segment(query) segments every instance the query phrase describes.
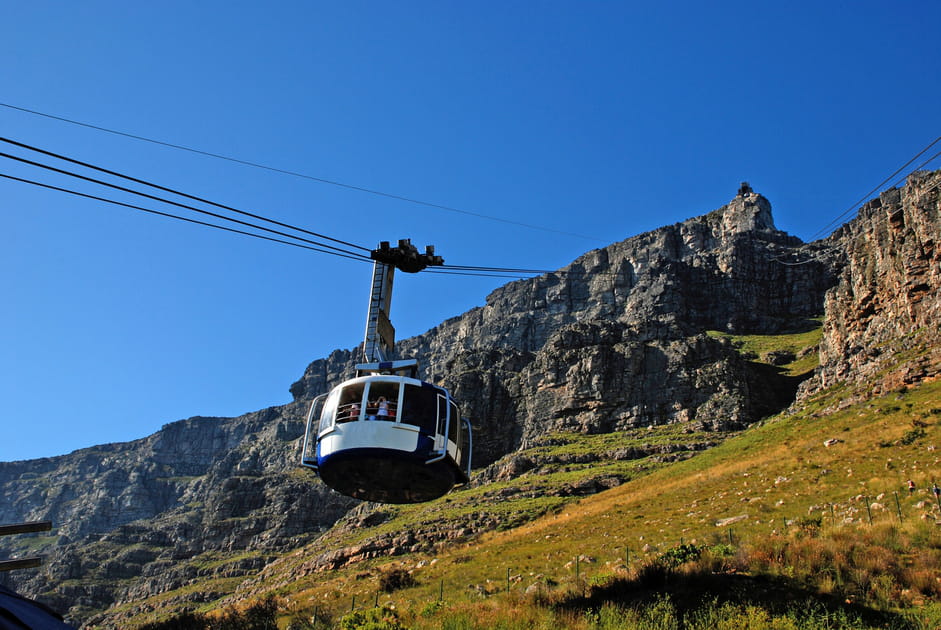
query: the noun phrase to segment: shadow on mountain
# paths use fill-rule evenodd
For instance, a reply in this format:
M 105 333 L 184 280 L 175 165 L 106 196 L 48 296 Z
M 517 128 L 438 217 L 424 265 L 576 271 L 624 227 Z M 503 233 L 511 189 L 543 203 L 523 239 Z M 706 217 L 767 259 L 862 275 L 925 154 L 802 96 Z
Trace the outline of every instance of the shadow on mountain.
M 774 365 L 753 361 L 748 362 L 749 385 L 753 392 L 751 410 L 754 418 L 762 418 L 774 415 L 784 410 L 794 402 L 801 383 L 813 375 L 813 370 L 797 375 L 789 375 L 785 369 Z

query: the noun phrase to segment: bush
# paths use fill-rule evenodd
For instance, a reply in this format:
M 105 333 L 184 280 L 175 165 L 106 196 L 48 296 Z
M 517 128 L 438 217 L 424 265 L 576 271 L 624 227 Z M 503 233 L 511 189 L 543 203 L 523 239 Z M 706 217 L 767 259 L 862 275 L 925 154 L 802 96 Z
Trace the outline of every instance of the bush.
M 902 445 L 910 445 L 919 439 L 925 437 L 927 434 L 925 430 L 920 427 L 916 427 L 906 432 L 902 437 L 900 441 Z
M 587 581 L 589 588 L 603 588 L 609 586 L 617 580 L 617 576 L 610 573 L 601 574 L 590 576 Z
M 437 600 L 432 602 L 427 603 L 422 609 L 419 614 L 423 617 L 427 618 L 435 616 L 437 613 L 445 607 L 445 603 L 441 600 Z
M 338 627 L 342 630 L 407 630 L 407 628 L 401 624 L 397 614 L 393 609 L 385 607 L 381 607 L 363 611 L 355 611 L 341 618 Z
M 205 616 L 197 613 L 185 612 L 164 621 L 150 623 L 140 626 L 137 630 L 206 630 L 208 627 L 208 621 Z
M 277 603 L 272 597 L 250 606 L 244 610 L 228 609 L 219 617 L 210 617 L 197 613 L 185 612 L 164 621 L 151 623 L 140 626 L 138 630 L 278 630 L 276 621 L 277 615 Z
M 679 545 L 668 550 L 659 557 L 658 561 L 669 567 L 675 568 L 685 563 L 698 560 L 702 554 L 703 548 L 696 545 L 687 543 Z
M 226 611 L 220 618 L 210 620 L 209 630 L 278 630 L 277 622 L 277 603 L 272 597 L 248 607 L 243 611 L 232 609 Z
M 410 572 L 402 568 L 393 568 L 381 573 L 379 586 L 382 591 L 388 593 L 417 585 L 417 582 Z
M 799 534 L 805 534 L 812 537 L 816 537 L 819 533 L 823 523 L 823 516 L 808 516 L 806 517 L 798 518 L 794 523 L 798 530 Z
M 316 604 L 312 609 L 307 610 L 304 614 L 296 613 L 288 624 L 285 630 L 331 630 L 334 628 L 333 617 L 326 608 Z

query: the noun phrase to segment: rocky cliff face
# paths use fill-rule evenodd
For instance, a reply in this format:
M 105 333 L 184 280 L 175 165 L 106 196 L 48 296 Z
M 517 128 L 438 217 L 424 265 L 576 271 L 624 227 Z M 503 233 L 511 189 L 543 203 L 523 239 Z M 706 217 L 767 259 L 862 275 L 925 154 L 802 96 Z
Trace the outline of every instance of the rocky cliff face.
M 729 204 L 704 216 L 646 233 L 588 253 L 556 273 L 511 283 L 491 293 L 484 306 L 447 321 L 427 333 L 398 343 L 399 356 L 421 356 L 427 379 L 443 383 L 460 400 L 475 429 L 475 463 L 486 464 L 531 441 L 532 437 L 551 430 L 600 432 L 640 425 L 686 422 L 719 430 L 741 427 L 780 405 L 761 393 L 770 389 L 761 376 L 747 369 L 736 351 L 727 344 L 701 334 L 708 329 L 746 334 L 796 331 L 822 312 L 823 295 L 835 282 L 837 266 L 828 258 L 795 267 L 779 262 L 793 256 L 814 257 L 822 245 L 807 245 L 775 228 L 768 200 L 745 187 Z M 291 390 L 300 399 L 325 390 L 351 371 L 356 356 L 338 351 L 327 359 L 314 362 Z
M 864 205 L 857 218 L 838 230 L 830 239 L 845 258 L 838 284 L 826 294 L 824 334 L 820 347 L 821 367 L 814 379 L 805 384 L 802 396 L 839 384 L 847 383 L 855 387 L 854 393 L 848 395 L 846 402 L 908 385 L 941 374 L 941 206 L 941 171 L 915 173 L 902 189 L 892 188 Z
M 711 213 L 591 251 L 557 272 L 508 284 L 489 295 L 485 305 L 397 345 L 400 356 L 420 356 L 427 378 L 450 388 L 475 426 L 475 466 L 482 467 L 554 430 L 599 433 L 657 424 L 686 423 L 693 429 L 719 431 L 743 426 L 790 403 L 774 370 L 756 370 L 725 340 L 704 333 L 709 329 L 743 334 L 797 332 L 823 311 L 825 293 L 837 284 L 842 260 L 829 255 L 833 242 L 805 244 L 775 228 L 768 201 L 745 187 L 730 203 Z M 81 622 L 114 602 L 133 601 L 207 578 L 227 579 L 257 571 L 271 555 L 315 539 L 357 503 L 330 491 L 296 465 L 307 401 L 348 377 L 359 356 L 355 351 L 339 350 L 313 363 L 291 388 L 295 402 L 233 419 L 196 418 L 171 424 L 151 437 L 126 444 L 102 446 L 51 459 L 0 464 L 0 522 L 50 518 L 56 525 L 55 538 L 20 541 L 49 554 L 46 568 L 4 577 L 25 594 L 38 596 Z M 828 361 L 820 380 L 840 376 L 838 335 L 832 333 L 826 350 Z M 11 554 L 22 550 L 0 539 L 0 553 Z M 796 259 L 811 261 L 800 265 L 781 264 Z

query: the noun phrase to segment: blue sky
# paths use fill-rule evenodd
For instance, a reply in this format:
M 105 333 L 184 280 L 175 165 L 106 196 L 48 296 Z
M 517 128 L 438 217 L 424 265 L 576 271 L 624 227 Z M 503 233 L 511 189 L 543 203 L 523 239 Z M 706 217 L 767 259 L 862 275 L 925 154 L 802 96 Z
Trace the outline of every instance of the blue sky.
M 1 135 L 364 246 L 409 237 L 416 245 L 434 244 L 448 264 L 555 269 L 591 249 L 713 210 L 730 200 L 743 179 L 772 201 L 777 226 L 807 240 L 941 133 L 940 2 L 902 2 L 307 2 L 3 2 L 0 10 L 0 103 L 466 211 L 445 211 L 202 156 L 0 107 Z M 310 361 L 362 341 L 370 265 L 203 228 L 4 180 L 0 182 L 0 335 L 0 461 L 50 456 L 93 445 L 142 438 L 169 422 L 194 415 L 231 416 L 290 401 L 289 387 Z M 478 305 L 505 280 L 423 274 L 398 276 L 392 318 L 402 339 Z M 91 192 L 92 187 L 0 158 L 0 172 Z

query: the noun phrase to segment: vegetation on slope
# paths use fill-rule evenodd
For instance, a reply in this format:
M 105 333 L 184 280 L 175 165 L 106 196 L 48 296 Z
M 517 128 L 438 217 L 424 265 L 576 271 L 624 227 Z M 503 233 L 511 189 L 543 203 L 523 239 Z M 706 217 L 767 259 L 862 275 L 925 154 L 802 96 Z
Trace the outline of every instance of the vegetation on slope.
M 738 627 L 775 628 L 860 627 L 929 628 L 941 624 L 941 535 L 938 528 L 941 509 L 930 489 L 941 468 L 936 447 L 941 440 L 941 384 L 932 382 L 853 405 L 844 404 L 849 392 L 834 388 L 806 401 L 799 412 L 771 419 L 691 458 L 668 462 L 680 443 L 716 440 L 716 435 L 685 434 L 680 427 L 597 436 L 553 435 L 530 451 L 517 454 L 526 460 L 518 477 L 457 492 L 427 506 L 384 508 L 370 516 L 365 511 L 314 544 L 283 558 L 241 589 L 244 597 L 278 596 L 282 627 L 306 628 L 345 627 L 474 628 Z M 489 522 L 491 532 L 475 539 L 447 541 L 427 551 L 394 557 L 380 556 L 327 568 L 312 561 L 323 553 L 363 543 L 380 535 L 400 536 L 416 529 L 469 521 Z M 610 475 L 626 483 L 592 496 L 560 492 Z M 590 457 L 658 444 L 667 453 L 622 460 Z M 503 531 L 485 516 L 513 526 Z M 915 482 L 916 492 L 909 494 L 907 480 Z M 743 348 L 758 339 L 740 339 Z
M 450 627 L 540 627 L 550 618 L 570 627 L 593 627 L 584 611 L 612 608 L 608 615 L 643 618 L 645 607 L 670 593 L 676 627 L 691 627 L 693 617 L 720 613 L 729 619 L 750 615 L 767 617 L 766 627 L 933 627 L 941 621 L 941 533 L 938 528 L 939 508 L 930 488 L 940 465 L 935 447 L 941 439 L 941 383 L 933 383 L 847 408 L 825 419 L 802 414 L 766 423 L 694 458 L 567 507 L 564 511 L 513 530 L 489 535 L 479 545 L 405 563 L 382 562 L 351 575 L 335 571 L 330 584 L 291 595 L 292 606 L 330 607 L 338 617 L 356 595 L 362 604 L 372 603 L 379 574 L 396 566 L 410 569 L 417 585 L 378 598 L 379 603 L 396 604 L 402 623 L 414 628 L 447 627 L 449 615 L 466 620 Z M 420 613 L 440 598 L 444 601 L 434 619 Z M 915 481 L 916 491 L 908 494 L 907 479 Z M 693 549 L 688 558 L 675 550 Z M 849 625 L 832 625 L 841 618 Z

